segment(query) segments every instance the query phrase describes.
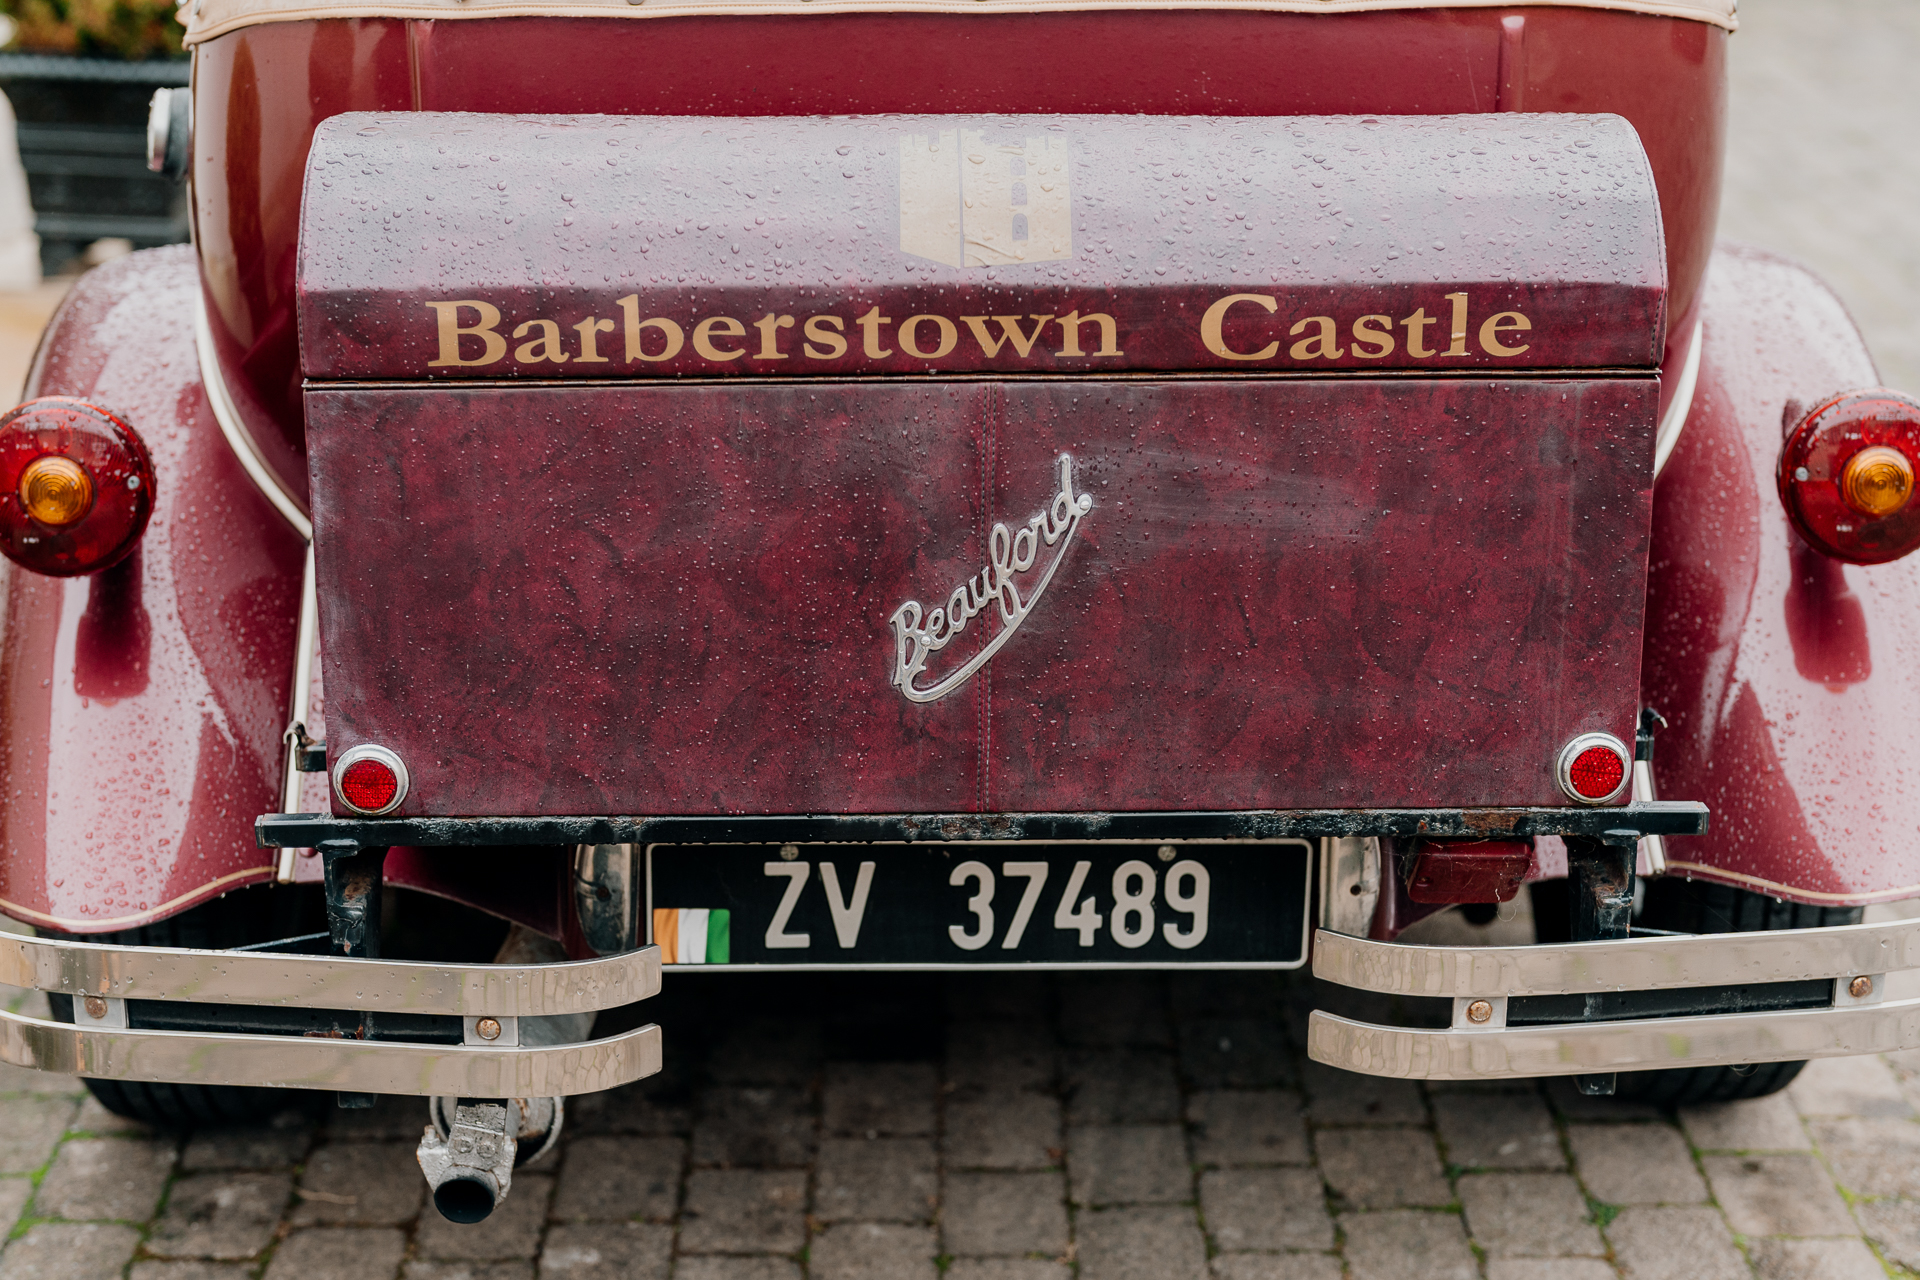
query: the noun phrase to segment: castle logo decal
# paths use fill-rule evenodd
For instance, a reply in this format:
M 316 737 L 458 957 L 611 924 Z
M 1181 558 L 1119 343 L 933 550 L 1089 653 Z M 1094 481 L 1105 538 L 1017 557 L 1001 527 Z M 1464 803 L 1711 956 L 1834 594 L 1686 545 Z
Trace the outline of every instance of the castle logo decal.
M 989 266 L 1069 260 L 1073 257 L 1067 139 L 1055 133 L 1018 142 L 987 143 L 979 130 L 946 130 L 933 135 L 908 135 L 900 139 L 900 246 L 904 253 L 955 267 Z

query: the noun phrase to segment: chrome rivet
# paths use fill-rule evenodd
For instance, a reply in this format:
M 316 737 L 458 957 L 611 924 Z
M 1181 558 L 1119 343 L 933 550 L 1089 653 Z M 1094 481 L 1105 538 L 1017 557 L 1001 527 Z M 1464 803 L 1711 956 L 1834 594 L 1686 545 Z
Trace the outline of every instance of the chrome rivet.
M 1486 1000 L 1476 1000 L 1467 1005 L 1466 1014 L 1468 1020 L 1474 1023 L 1485 1023 L 1490 1019 L 1493 1013 L 1493 1008 L 1490 1002 Z
M 780 852 L 780 856 L 783 860 L 792 861 L 798 858 L 798 850 L 797 845 L 791 844 L 786 844 L 781 847 Z
M 1176 851 L 1173 845 L 1160 845 L 1157 851 L 1157 856 L 1160 861 L 1165 862 L 1172 862 L 1176 856 Z
M 1856 999 L 1863 999 L 1872 994 L 1873 982 L 1870 976 L 1857 976 L 1851 982 L 1848 989 L 1851 996 Z
M 98 996 L 91 995 L 84 997 L 84 1005 L 87 1015 L 91 1018 L 97 1020 L 104 1018 L 107 1014 L 108 1008 L 106 1000 Z
M 489 1041 L 497 1039 L 501 1034 L 502 1028 L 500 1022 L 492 1017 L 480 1019 L 475 1025 L 475 1032 L 481 1039 Z

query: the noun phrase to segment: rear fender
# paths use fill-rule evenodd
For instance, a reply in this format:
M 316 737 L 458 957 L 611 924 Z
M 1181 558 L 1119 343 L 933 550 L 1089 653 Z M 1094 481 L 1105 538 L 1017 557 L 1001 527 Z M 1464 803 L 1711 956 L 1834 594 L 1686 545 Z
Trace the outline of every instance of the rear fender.
M 1811 551 L 1790 528 L 1773 477 L 1784 433 L 1805 411 L 1836 392 L 1878 384 L 1872 360 L 1840 301 L 1809 272 L 1753 250 L 1728 248 L 1714 255 L 1704 296 L 1704 350 L 1690 418 L 1656 486 L 1643 672 L 1643 698 L 1670 721 L 1657 741 L 1653 770 L 1660 798 L 1704 801 L 1714 813 L 1709 835 L 1668 838 L 1669 871 L 1814 904 L 1857 904 L 1920 894 L 1920 653 L 1920 556 L 1881 566 L 1846 566 Z
M 0 564 L 0 912 L 35 925 L 79 934 L 122 929 L 158 920 L 231 889 L 274 876 L 273 857 L 254 845 L 253 818 L 278 807 L 305 542 L 254 486 L 224 439 L 202 384 L 193 335 L 199 284 L 194 253 L 184 246 L 137 253 L 88 274 L 75 285 L 49 327 L 28 392 L 77 396 L 111 410 L 135 426 L 151 452 L 158 477 L 155 514 L 133 556 L 90 578 L 54 579 Z

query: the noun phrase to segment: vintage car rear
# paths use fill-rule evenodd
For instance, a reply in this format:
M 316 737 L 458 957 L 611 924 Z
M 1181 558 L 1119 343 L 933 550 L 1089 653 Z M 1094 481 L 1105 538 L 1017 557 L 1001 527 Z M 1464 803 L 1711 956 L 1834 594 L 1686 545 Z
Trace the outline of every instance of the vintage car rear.
M 1576 1075 L 1585 1091 L 1669 1099 L 1746 1096 L 1783 1086 L 1802 1059 L 1920 1044 L 1920 1006 L 1886 996 L 1913 929 L 1858 923 L 1862 904 L 1920 893 L 1912 809 L 1920 507 L 1909 507 L 1920 407 L 1878 381 L 1839 303 L 1799 269 L 1749 250 L 1713 250 L 1732 0 L 1629 0 L 1500 7 L 1367 0 L 1172 5 L 762 0 L 715 3 L 196 0 L 193 94 L 156 100 L 153 159 L 191 181 L 195 248 L 140 254 L 81 283 L 50 330 L 25 404 L 0 424 L 8 579 L 0 906 L 41 933 L 6 941 L 7 980 L 56 993 L 56 1022 L 2 1013 L 7 1061 L 85 1074 L 110 1108 L 167 1122 L 244 1114 L 251 1085 L 432 1098 L 420 1161 L 449 1217 L 481 1218 L 558 1130 L 564 1099 L 658 1071 L 663 1045 L 644 1008 L 666 970 L 1167 968 L 1290 969 L 1405 999 L 1409 1026 L 1314 1014 L 1309 1052 L 1346 1069 L 1435 1079 Z M 1399 931 L 1445 905 L 1506 903 L 1532 882 L 1540 943 L 1505 948 L 1401 945 Z M 458 927 L 397 932 L 381 910 L 456 902 Z

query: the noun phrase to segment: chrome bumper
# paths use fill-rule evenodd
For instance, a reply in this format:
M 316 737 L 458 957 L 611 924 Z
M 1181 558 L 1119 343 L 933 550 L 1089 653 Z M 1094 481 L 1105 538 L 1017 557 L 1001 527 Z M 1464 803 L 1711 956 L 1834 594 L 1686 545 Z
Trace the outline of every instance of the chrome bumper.
M 1320 1062 L 1365 1074 L 1441 1080 L 1529 1077 L 1739 1064 L 1882 1052 L 1920 1046 L 1920 1000 L 1886 1000 L 1887 973 L 1920 967 L 1920 920 L 1815 929 L 1490 948 L 1416 946 L 1367 940 L 1321 930 L 1315 936 L 1313 972 L 1325 981 L 1384 994 L 1451 999 L 1453 1024 L 1444 1030 L 1378 1026 L 1315 1010 L 1309 1022 L 1309 1056 Z M 1528 996 L 1731 986 L 1815 979 L 1833 981 L 1833 1007 L 1508 1027 L 1508 1000 Z M 1863 995 L 1854 994 L 1855 979 L 1869 979 Z
M 321 956 L 117 946 L 0 934 L 0 982 L 75 997 L 75 1023 L 56 1022 L 0 1011 L 0 1060 L 27 1068 L 129 1081 L 324 1089 L 354 1092 L 482 1097 L 563 1096 L 608 1089 L 653 1074 L 661 1068 L 660 1030 L 650 1024 L 606 1039 L 559 1043 L 522 1043 L 521 1020 L 590 1014 L 657 995 L 661 984 L 660 956 L 655 946 L 588 961 L 526 965 L 463 965 Z M 459 1045 L 325 1037 L 143 1029 L 126 1025 L 128 999 L 231 1005 L 459 1016 L 467 1042 Z M 477 1025 L 484 1018 L 500 1025 L 482 1040 Z

